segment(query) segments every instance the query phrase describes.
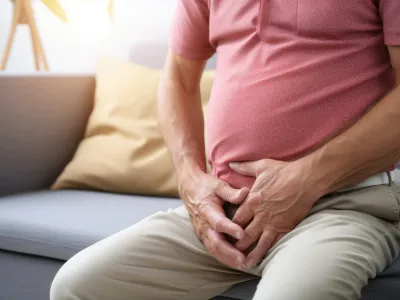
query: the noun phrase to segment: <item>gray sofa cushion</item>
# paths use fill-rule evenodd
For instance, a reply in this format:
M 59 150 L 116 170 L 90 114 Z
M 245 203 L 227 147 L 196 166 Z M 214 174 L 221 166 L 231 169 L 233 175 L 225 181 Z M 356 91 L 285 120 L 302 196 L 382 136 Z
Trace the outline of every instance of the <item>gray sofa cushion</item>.
M 93 75 L 56 75 L 52 74 L 30 75 L 12 75 L 0 72 L 0 196 L 13 193 L 25 192 L 49 187 L 71 159 L 84 133 L 87 120 L 92 108 L 95 88 L 95 79 Z
M 98 192 L 80 191 L 43 191 L 33 193 L 10 196 L 0 198 L 0 249 L 58 259 L 67 260 L 79 251 L 92 244 L 108 236 L 134 224 L 146 217 L 158 211 L 180 206 L 182 202 L 178 199 L 168 198 L 159 198 L 110 194 Z M 400 256 L 393 265 L 364 288 L 362 300 L 382 299 L 387 300 L 397 299 L 400 291 Z M 250 300 L 255 291 L 258 280 L 254 280 L 234 287 L 222 295 L 235 299 Z
M 0 250 L 0 300 L 49 300 L 49 291 L 52 280 L 61 266 L 63 262 L 58 260 L 44 258 Z
M 146 217 L 160 210 L 166 210 L 170 208 L 177 207 L 182 204 L 179 199 L 146 197 L 122 195 L 85 191 L 42 191 L 33 193 L 16 195 L 0 198 L 0 248 L 6 250 L 37 255 L 64 260 L 68 259 L 82 249 L 108 236 L 132 225 Z
M 136 223 L 146 217 L 160 210 L 164 211 L 182 205 L 181 200 L 172 198 L 160 198 L 111 194 L 99 192 L 81 191 L 42 191 L 38 192 L 16 195 L 0 198 L 0 249 L 11 251 L 64 260 L 68 259 L 78 252 L 98 241 Z M 255 289 L 257 281 L 242 284 L 244 288 L 239 285 L 223 295 L 235 299 L 250 300 Z

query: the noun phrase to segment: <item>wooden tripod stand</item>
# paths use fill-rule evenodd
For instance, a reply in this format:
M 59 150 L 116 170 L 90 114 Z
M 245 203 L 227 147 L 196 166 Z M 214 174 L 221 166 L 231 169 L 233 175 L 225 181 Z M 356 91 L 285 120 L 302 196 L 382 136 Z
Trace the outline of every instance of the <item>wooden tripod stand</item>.
M 39 36 L 35 21 L 34 14 L 31 3 L 31 0 L 14 0 L 14 7 L 13 20 L 8 39 L 5 48 L 3 56 L 0 67 L 0 70 L 5 70 L 9 56 L 16 31 L 17 25 L 28 25 L 30 32 L 35 63 L 36 70 L 39 71 L 42 65 L 45 71 L 49 71 L 48 65 L 42 45 Z

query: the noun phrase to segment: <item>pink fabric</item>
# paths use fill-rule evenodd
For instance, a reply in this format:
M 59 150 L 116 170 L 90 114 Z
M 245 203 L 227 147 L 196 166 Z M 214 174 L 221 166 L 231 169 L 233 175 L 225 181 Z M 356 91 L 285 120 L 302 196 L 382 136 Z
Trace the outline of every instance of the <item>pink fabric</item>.
M 213 173 L 235 187 L 251 186 L 254 179 L 237 175 L 228 166 L 228 162 L 267 159 L 291 160 L 306 155 L 354 123 L 373 105 L 377 103 L 394 85 L 394 75 L 386 45 L 400 45 L 400 0 L 284 0 L 249 0 L 245 1 L 227 0 L 180 0 L 172 30 L 171 46 L 174 51 L 185 58 L 196 60 L 207 59 L 217 52 L 217 71 L 209 106 L 206 132 L 209 158 Z

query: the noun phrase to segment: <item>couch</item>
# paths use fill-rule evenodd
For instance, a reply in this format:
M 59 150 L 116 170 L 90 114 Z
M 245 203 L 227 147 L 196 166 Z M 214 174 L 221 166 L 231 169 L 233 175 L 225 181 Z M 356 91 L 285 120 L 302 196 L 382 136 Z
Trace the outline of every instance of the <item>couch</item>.
M 79 251 L 92 244 L 137 222 L 152 213 L 181 205 L 181 200 L 174 198 L 161 198 L 133 195 L 116 194 L 94 191 L 81 191 L 75 190 L 53 191 L 49 188 L 71 158 L 83 134 L 87 120 L 92 108 L 95 85 L 94 74 L 68 75 L 56 74 L 22 75 L 2 73 L 0 77 L 0 300 L 49 300 L 49 287 L 58 269 L 71 257 Z M 389 268 L 372 281 L 364 288 L 362 300 L 394 300 L 400 298 L 400 257 Z M 166 51 L 166 44 L 159 43 L 133 49 L 132 60 L 153 67 L 162 67 Z M 250 300 L 257 284 L 257 279 L 235 286 L 214 300 L 230 299 Z M 212 69 L 216 62 L 212 59 L 208 65 Z

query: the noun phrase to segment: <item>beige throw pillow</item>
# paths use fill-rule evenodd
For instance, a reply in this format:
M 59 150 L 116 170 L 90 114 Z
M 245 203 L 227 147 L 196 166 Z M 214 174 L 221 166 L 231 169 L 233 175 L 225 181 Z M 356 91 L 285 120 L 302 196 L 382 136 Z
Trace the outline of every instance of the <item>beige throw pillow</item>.
M 157 87 L 161 73 L 161 70 L 154 70 L 115 58 L 101 58 L 97 66 L 95 102 L 93 111 L 88 122 L 84 138 L 81 142 L 73 158 L 53 185 L 52 189 L 88 189 L 122 193 L 167 196 L 178 196 L 177 185 L 172 162 L 157 122 Z M 202 102 L 207 103 L 210 95 L 214 76 L 214 72 L 206 71 L 203 76 L 201 83 Z

